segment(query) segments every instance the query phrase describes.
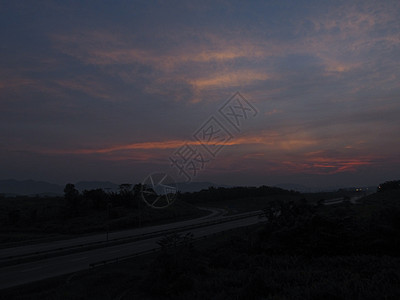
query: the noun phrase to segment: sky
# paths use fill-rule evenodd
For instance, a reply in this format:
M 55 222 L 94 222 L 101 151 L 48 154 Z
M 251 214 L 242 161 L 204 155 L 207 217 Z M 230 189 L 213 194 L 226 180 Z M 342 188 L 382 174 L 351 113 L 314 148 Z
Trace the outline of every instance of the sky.
M 166 172 L 177 181 L 204 181 L 232 185 L 271 185 L 290 183 L 319 187 L 375 185 L 387 180 L 400 179 L 400 1 L 103 1 L 0 1 L 0 179 L 33 179 L 62 184 L 84 180 L 106 180 L 116 182 L 141 182 L 152 172 Z

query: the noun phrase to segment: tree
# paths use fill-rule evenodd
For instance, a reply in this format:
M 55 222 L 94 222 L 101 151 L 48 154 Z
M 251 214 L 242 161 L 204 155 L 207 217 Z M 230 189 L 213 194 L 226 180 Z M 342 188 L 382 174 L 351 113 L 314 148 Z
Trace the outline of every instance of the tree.
M 123 184 L 120 184 L 119 187 L 119 195 L 121 200 L 121 204 L 125 206 L 126 207 L 131 207 L 132 205 L 134 194 L 133 196 L 132 184 L 128 184 L 127 183 Z
M 83 191 L 83 198 L 87 200 L 94 209 L 99 210 L 105 210 L 107 207 L 108 200 L 108 196 L 106 192 L 105 192 L 101 189 L 96 189 L 92 190 L 87 190 Z
M 79 210 L 80 200 L 80 196 L 79 191 L 75 188 L 74 184 L 69 183 L 65 185 L 64 192 L 64 197 L 66 200 L 71 213 L 74 215 L 78 214 Z
M 140 201 L 142 201 L 142 193 L 143 185 L 140 183 L 136 184 L 135 184 L 133 188 L 133 193 L 134 203 L 136 208 L 140 207 Z
M 126 183 L 124 184 L 120 184 L 119 187 L 119 191 L 121 195 L 128 195 L 132 193 L 131 187 L 132 189 L 132 184 L 128 184 Z
M 400 180 L 395 180 L 397 181 L 387 181 L 383 183 L 378 186 L 378 191 L 392 190 L 396 189 L 400 189 Z

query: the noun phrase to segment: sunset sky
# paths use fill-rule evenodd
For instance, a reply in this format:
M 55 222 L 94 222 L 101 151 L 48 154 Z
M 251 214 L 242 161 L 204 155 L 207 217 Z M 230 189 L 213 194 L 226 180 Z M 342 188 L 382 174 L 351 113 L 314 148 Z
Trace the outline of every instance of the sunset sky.
M 306 1 L 0 1 L 0 179 L 36 179 L 62 184 L 84 180 L 106 180 L 118 183 L 142 181 L 149 173 L 161 171 L 170 173 L 177 181 L 186 181 L 183 171 L 190 173 L 190 180 L 233 185 L 273 185 L 281 183 L 293 183 L 311 186 L 336 186 L 375 185 L 386 180 L 400 179 L 400 1 Z M 219 112 L 236 92 L 240 92 L 228 105 L 236 103 L 236 109 L 243 95 L 248 109 L 235 126 Z M 223 127 L 221 140 L 210 140 L 202 146 L 197 138 L 209 124 L 210 119 Z M 181 173 L 171 161 L 186 149 L 194 151 L 190 161 L 188 156 Z M 197 172 L 189 163 L 202 154 L 204 164 L 197 159 Z M 219 149 L 215 156 L 206 151 L 207 145 Z

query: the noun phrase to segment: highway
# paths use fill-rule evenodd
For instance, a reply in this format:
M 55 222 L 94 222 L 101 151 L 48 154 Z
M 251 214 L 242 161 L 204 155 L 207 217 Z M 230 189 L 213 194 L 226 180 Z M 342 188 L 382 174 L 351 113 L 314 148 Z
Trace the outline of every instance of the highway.
M 37 260 L 30 262 L 13 265 L 0 268 L 0 289 L 2 289 L 57 276 L 72 273 L 90 268 L 90 265 L 113 259 L 140 254 L 145 251 L 156 250 L 160 247 L 157 242 L 161 240 L 164 236 L 156 236 L 112 246 L 106 245 L 93 249 L 65 255 L 61 255 L 49 258 Z M 135 234 L 163 229 L 175 229 L 184 235 L 189 232 L 193 234 L 194 239 L 199 239 L 217 233 L 266 221 L 266 219 L 257 215 L 260 211 L 237 215 L 229 217 L 222 216 L 223 211 L 219 210 L 213 210 L 209 216 L 193 220 L 138 229 L 116 232 L 110 235 L 110 237 L 118 237 Z M 61 244 L 66 246 L 82 242 L 82 238 L 86 241 L 94 241 L 98 238 L 104 239 L 104 234 L 84 237 L 63 241 L 55 242 L 57 246 L 53 245 L 53 249 Z M 29 254 L 29 251 L 41 249 L 51 249 L 53 243 L 47 243 L 43 245 L 31 245 L 14 249 L 20 253 Z M 184 227 L 195 224 L 200 225 L 195 228 L 179 230 Z M 2 250 L 3 260 L 11 253 L 4 249 Z
M 103 233 L 82 236 L 75 238 L 36 244 L 11 247 L 0 249 L 0 261 L 11 258 L 40 252 L 44 252 L 71 247 L 78 247 L 85 244 L 107 242 L 107 236 L 105 232 Z M 143 235 L 166 230 L 170 230 L 191 225 L 199 224 L 207 220 L 216 219 L 222 217 L 226 212 L 225 210 L 217 208 L 205 208 L 203 207 L 199 209 L 210 211 L 211 213 L 205 216 L 198 218 L 185 221 L 171 223 L 159 225 L 112 232 L 108 233 L 108 241 L 116 240 L 130 237 Z
M 158 242 L 167 235 L 176 232 L 183 235 L 189 232 L 193 234 L 194 239 L 200 239 L 217 233 L 266 221 L 266 217 L 260 217 L 261 211 L 254 211 L 225 217 L 226 211 L 218 208 L 201 208 L 211 212 L 206 216 L 190 220 L 140 228 L 118 231 L 109 233 L 107 242 L 105 233 L 82 236 L 76 238 L 51 242 L 0 249 L 0 263 L 13 262 L 6 267 L 4 263 L 0 269 L 0 289 L 17 286 L 23 284 L 89 269 L 94 265 L 100 265 L 106 261 L 121 260 L 125 258 L 148 253 L 159 249 Z M 337 204 L 343 202 L 343 198 L 325 200 L 325 205 Z M 29 262 L 14 262 L 12 261 L 20 258 L 29 257 Z M 355 204 L 360 197 L 351 197 L 350 202 Z M 50 253 L 50 257 L 45 257 Z
M 338 197 L 340 198 L 328 199 L 324 201 L 324 205 L 332 205 L 341 203 L 345 201 L 344 197 Z M 357 204 L 358 203 L 357 201 L 365 196 L 362 195 L 360 196 L 354 196 L 349 199 L 349 202 L 353 204 Z

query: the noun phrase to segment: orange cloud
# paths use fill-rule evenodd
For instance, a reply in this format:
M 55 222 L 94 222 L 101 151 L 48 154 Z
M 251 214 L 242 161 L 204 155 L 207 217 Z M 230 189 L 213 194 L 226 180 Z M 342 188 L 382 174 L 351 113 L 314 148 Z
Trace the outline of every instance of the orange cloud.
M 239 71 L 229 72 L 224 74 L 212 75 L 208 77 L 188 80 L 189 83 L 197 89 L 203 89 L 217 87 L 221 87 L 242 85 L 251 83 L 255 81 L 263 81 L 271 78 L 271 75 L 264 73 L 254 71 L 250 70 L 245 70 L 243 71 Z
M 281 134 L 273 132 L 264 132 L 254 136 L 251 135 L 238 137 L 226 142 L 211 140 L 208 142 L 203 141 L 202 143 L 206 145 L 218 146 L 222 145 L 227 146 L 246 145 L 250 147 L 257 146 L 258 151 L 262 150 L 275 151 L 291 151 L 305 148 L 311 145 L 315 145 L 318 141 L 308 138 L 282 136 Z M 113 145 L 108 147 L 76 149 L 40 149 L 35 152 L 51 154 L 71 154 L 78 155 L 101 154 L 112 154 L 117 156 L 122 152 L 129 153 L 129 151 L 142 150 L 156 150 L 177 149 L 186 144 L 191 146 L 200 147 L 201 145 L 197 140 L 167 140 L 165 141 L 141 142 L 136 143 Z
M 366 166 L 375 164 L 376 157 L 368 156 L 360 158 L 352 158 L 350 157 L 346 158 L 324 157 L 319 156 L 311 157 L 307 157 L 307 155 L 304 157 L 300 157 L 295 160 L 297 161 L 283 161 L 283 165 L 287 167 L 291 172 L 296 173 L 326 174 L 335 174 L 345 172 L 353 172 L 357 171 L 358 167 L 362 166 Z
M 112 146 L 103 148 L 83 149 L 74 149 L 68 150 L 60 149 L 62 150 L 52 149 L 42 149 L 37 152 L 52 154 L 75 154 L 79 155 L 90 154 L 106 154 L 120 151 L 133 150 L 139 150 L 137 149 L 144 150 L 171 149 L 176 148 L 184 144 L 186 142 L 182 140 L 170 140 L 172 141 L 152 142 L 147 142 L 127 144 L 117 145 Z

